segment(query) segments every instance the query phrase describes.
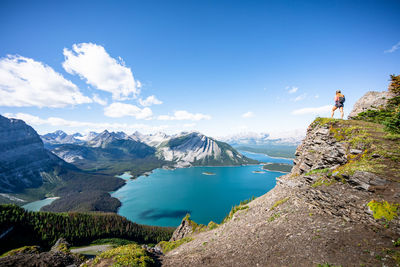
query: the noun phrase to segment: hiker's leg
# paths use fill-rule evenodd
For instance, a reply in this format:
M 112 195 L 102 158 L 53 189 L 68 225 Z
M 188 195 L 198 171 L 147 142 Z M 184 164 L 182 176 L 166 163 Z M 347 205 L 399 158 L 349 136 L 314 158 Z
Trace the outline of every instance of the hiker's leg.
M 343 107 L 340 107 L 341 117 L 342 120 L 344 116 L 344 114 Z
M 335 105 L 332 109 L 331 118 L 333 118 L 334 114 L 334 112 L 337 108 Z

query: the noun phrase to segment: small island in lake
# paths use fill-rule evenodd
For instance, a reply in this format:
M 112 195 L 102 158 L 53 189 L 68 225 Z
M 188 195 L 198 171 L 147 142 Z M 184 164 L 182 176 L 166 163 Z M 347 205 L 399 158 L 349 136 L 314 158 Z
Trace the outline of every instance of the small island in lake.
M 202 172 L 203 175 L 216 175 L 216 173 L 210 172 Z
M 255 171 L 251 171 L 254 173 L 264 174 L 265 172 L 266 171 L 261 171 L 257 170 Z
M 268 163 L 263 166 L 264 171 L 265 170 L 274 171 L 278 171 L 287 173 L 290 172 L 293 166 L 294 165 L 282 163 Z

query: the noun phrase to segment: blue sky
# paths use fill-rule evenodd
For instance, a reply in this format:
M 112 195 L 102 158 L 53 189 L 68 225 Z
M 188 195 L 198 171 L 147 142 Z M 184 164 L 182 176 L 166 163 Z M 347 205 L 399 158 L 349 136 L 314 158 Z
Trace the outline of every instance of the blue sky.
M 196 130 L 212 136 L 221 136 L 244 132 L 262 132 L 273 133 L 305 129 L 317 115 L 329 117 L 335 90 L 340 89 L 346 95 L 345 114 L 349 113 L 356 100 L 369 90 L 383 91 L 387 89 L 390 74 L 400 74 L 400 1 L 15 1 L 2 1 L 0 6 L 0 114 L 24 119 L 41 134 L 59 129 L 69 132 L 109 129 L 131 133 L 136 130 L 147 133 L 162 131 L 169 133 Z

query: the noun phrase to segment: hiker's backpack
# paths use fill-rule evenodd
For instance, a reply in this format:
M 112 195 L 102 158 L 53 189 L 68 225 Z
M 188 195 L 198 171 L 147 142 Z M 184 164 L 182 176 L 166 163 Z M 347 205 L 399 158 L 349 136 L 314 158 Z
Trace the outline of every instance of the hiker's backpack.
M 339 96 L 339 103 L 343 104 L 345 101 L 345 97 L 343 94 L 340 98 Z

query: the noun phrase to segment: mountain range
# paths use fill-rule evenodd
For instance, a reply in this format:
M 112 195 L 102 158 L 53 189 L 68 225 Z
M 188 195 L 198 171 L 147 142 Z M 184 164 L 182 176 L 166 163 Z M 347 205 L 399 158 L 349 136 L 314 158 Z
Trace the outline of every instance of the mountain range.
M 125 184 L 124 180 L 111 175 L 85 172 L 72 164 L 66 162 L 45 148 L 41 139 L 34 129 L 21 120 L 9 119 L 0 115 L 0 203 L 12 203 L 23 204 L 28 201 L 33 201 L 48 196 L 58 196 L 61 198 L 54 202 L 54 207 L 48 209 L 55 211 L 77 210 L 86 211 L 91 210 L 114 211 L 120 206 L 120 202 L 116 199 L 111 197 L 108 192 L 115 190 Z M 64 140 L 70 139 L 59 132 L 53 135 L 53 139 Z
M 211 165 L 215 166 L 248 164 L 257 162 L 242 155 L 229 145 L 206 136 L 198 132 L 185 132 L 174 135 L 168 135 L 162 132 L 147 135 L 136 132 L 131 135 L 121 132 L 110 132 L 106 130 L 100 133 L 96 133 L 92 132 L 85 137 L 78 133 L 72 135 L 68 135 L 64 132 L 58 131 L 41 136 L 44 143 L 55 154 L 67 162 L 72 163 L 84 169 L 99 168 L 104 168 L 103 163 L 108 160 L 119 160 L 119 163 L 115 163 L 113 167 L 107 164 L 113 170 L 118 167 L 125 161 L 132 161 L 132 159 L 147 159 L 165 165 L 172 167 L 186 167 L 202 165 Z
M 305 136 L 305 131 L 301 130 L 297 130 L 292 132 L 285 132 L 277 134 L 263 133 L 247 132 L 235 134 L 219 138 L 220 140 L 225 142 L 233 146 L 259 146 L 278 145 L 295 146 L 299 145 Z

